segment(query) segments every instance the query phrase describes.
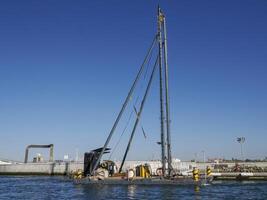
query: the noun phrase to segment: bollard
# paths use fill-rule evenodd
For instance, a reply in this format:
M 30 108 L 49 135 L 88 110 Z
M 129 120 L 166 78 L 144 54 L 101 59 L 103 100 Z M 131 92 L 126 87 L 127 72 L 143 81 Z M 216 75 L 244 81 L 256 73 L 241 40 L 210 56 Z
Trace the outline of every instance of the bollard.
M 206 172 L 207 176 L 211 176 L 211 174 L 212 172 L 210 167 L 208 165 L 206 168 Z
M 193 174 L 193 180 L 195 181 L 199 181 L 199 169 L 198 169 L 195 167 L 194 167 L 192 172 Z

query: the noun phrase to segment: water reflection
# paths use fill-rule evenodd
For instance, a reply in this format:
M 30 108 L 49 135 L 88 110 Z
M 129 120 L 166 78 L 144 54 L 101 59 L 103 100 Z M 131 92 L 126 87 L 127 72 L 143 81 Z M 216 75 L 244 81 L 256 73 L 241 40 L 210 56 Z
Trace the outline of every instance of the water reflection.
M 197 200 L 201 199 L 200 190 L 200 186 L 199 185 L 195 185 L 194 187 L 194 191 L 195 199 Z
M 129 199 L 135 199 L 136 193 L 136 187 L 138 186 L 134 185 L 129 185 L 128 188 L 128 195 L 127 195 Z
M 199 193 L 200 191 L 200 187 L 197 185 L 195 185 L 194 188 L 195 193 Z
M 46 177 L 30 176 L 24 177 L 0 176 L 0 199 L 25 199 L 29 200 L 42 199 L 62 199 L 85 200 L 90 199 L 94 200 L 109 199 L 113 200 L 122 199 L 145 199 L 158 200 L 165 199 L 169 200 L 176 199 L 219 199 L 242 199 L 242 197 L 248 199 L 267 199 L 267 181 L 244 182 L 230 181 L 215 182 L 208 186 L 196 186 L 192 185 L 174 186 L 139 186 L 133 185 L 127 186 L 123 186 L 85 185 L 77 185 L 70 181 L 61 177 Z M 244 191 L 250 191 L 245 193 L 244 197 Z

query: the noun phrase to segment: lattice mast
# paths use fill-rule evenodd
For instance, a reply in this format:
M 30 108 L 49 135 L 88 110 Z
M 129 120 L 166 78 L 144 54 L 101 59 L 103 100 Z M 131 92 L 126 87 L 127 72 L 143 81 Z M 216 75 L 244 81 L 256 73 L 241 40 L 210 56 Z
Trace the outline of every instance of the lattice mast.
M 171 145 L 170 126 L 170 122 L 169 99 L 168 69 L 167 48 L 167 40 L 166 21 L 165 16 L 159 6 L 158 8 L 158 32 L 157 37 L 158 35 L 159 57 L 159 63 L 160 85 L 160 110 L 161 118 L 160 116 L 161 122 L 161 142 L 162 164 L 162 171 L 164 176 L 169 175 L 171 174 L 172 168 L 172 160 Z M 165 127 L 166 129 L 166 133 L 168 134 L 165 134 Z M 164 77 L 164 81 L 163 83 L 163 79 Z M 166 151 L 167 148 L 167 153 Z

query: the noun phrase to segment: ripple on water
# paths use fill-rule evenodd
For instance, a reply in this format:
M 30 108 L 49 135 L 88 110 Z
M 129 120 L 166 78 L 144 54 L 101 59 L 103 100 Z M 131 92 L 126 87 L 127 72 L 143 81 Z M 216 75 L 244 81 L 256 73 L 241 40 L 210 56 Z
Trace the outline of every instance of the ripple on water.
M 0 199 L 58 199 L 133 199 L 150 199 L 154 200 L 169 199 L 235 199 L 267 199 L 267 182 L 218 182 L 208 186 L 203 187 L 185 186 L 105 186 L 74 185 L 69 179 L 62 177 L 29 176 L 0 176 Z

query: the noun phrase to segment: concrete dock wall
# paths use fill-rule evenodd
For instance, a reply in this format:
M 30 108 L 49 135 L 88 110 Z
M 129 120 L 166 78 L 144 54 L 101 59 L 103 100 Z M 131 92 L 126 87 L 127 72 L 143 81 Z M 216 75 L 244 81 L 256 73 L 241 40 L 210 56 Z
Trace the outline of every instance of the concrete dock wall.
M 83 169 L 83 162 L 49 162 L 45 163 L 24 163 L 8 164 L 4 164 L 0 165 L 0 175 L 58 175 L 65 175 L 70 173 L 79 169 Z M 183 172 L 190 171 L 193 167 L 197 167 L 201 170 L 205 170 L 206 166 L 210 166 L 213 169 L 215 163 L 203 163 L 187 162 L 181 161 L 183 162 L 173 162 L 173 168 L 178 171 Z M 152 170 L 152 174 L 156 174 L 156 170 L 161 167 L 161 161 L 126 161 L 123 170 L 132 169 L 138 165 L 146 163 L 150 165 Z M 238 163 L 241 165 L 252 166 L 263 167 L 267 167 L 267 162 L 245 162 L 243 163 Z M 220 163 L 228 166 L 229 168 L 235 166 L 235 163 Z M 116 161 L 117 169 L 121 163 Z M 215 170 L 211 170 L 214 172 L 218 172 Z
M 83 169 L 83 164 L 82 162 L 76 163 L 64 162 L 58 163 L 54 162 L 50 162 L 48 163 L 28 163 L 14 164 L 0 165 L 0 175 L 50 175 L 64 175 L 68 174 L 72 171 L 79 169 Z

